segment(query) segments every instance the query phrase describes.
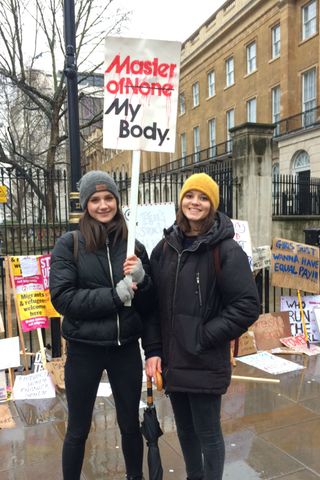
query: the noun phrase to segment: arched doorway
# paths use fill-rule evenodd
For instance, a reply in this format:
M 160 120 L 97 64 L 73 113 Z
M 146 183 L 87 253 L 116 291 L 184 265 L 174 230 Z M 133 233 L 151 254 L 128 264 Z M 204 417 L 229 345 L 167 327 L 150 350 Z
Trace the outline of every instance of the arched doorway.
M 309 214 L 311 209 L 310 200 L 311 200 L 310 187 L 310 158 L 308 153 L 304 150 L 300 150 L 292 157 L 291 169 L 292 173 L 296 178 L 298 209 L 298 214 Z

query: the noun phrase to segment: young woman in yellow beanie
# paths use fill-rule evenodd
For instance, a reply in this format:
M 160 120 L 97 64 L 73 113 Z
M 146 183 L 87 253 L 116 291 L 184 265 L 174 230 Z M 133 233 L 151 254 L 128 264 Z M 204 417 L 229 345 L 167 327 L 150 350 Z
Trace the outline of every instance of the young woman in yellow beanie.
M 146 374 L 155 378 L 157 370 L 162 371 L 166 390 L 171 400 L 179 439 L 185 462 L 188 480 L 222 480 L 225 450 L 220 420 L 221 400 L 231 381 L 230 342 L 246 331 L 259 315 L 259 299 L 246 254 L 233 239 L 234 233 L 233 224 L 229 218 L 217 210 L 219 205 L 219 187 L 211 177 L 204 173 L 190 175 L 183 186 L 180 195 L 180 202 L 175 224 L 165 231 L 164 237 L 154 249 L 151 256 L 151 270 L 157 293 L 158 320 L 161 327 L 162 357 L 153 357 L 146 361 Z

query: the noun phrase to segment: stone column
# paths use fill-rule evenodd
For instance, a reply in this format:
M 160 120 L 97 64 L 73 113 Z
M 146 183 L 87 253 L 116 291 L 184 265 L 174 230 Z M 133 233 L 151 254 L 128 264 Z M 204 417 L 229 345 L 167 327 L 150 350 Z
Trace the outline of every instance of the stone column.
M 272 138 L 274 126 L 270 124 L 246 123 L 230 129 L 233 141 L 233 177 L 234 185 L 233 204 L 234 218 L 248 221 L 253 247 L 265 245 L 271 245 L 272 239 Z

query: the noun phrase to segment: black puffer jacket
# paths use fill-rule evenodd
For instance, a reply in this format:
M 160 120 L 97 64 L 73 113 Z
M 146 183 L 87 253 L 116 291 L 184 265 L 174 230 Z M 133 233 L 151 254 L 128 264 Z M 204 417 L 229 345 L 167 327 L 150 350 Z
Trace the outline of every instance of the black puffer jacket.
M 230 341 L 240 336 L 259 316 L 259 298 L 247 256 L 239 245 L 233 240 L 234 232 L 232 223 L 228 217 L 218 212 L 216 223 L 208 233 L 198 238 L 191 247 L 183 250 L 182 245 L 183 235 L 176 225 L 165 231 L 165 238 L 154 249 L 151 256 L 152 275 L 157 291 L 158 303 L 163 349 L 163 370 L 167 391 L 199 392 L 221 394 L 225 393 L 231 379 L 230 352 Z M 214 268 L 213 247 L 219 244 L 220 269 L 218 281 Z
M 85 249 L 85 240 L 79 231 L 79 248 L 77 262 L 73 253 L 73 235 L 69 231 L 58 240 L 52 252 L 50 272 L 50 292 L 52 302 L 57 311 L 63 315 L 62 334 L 67 340 L 105 346 L 113 346 L 127 343 L 137 339 L 143 335 L 146 343 L 152 343 L 152 339 L 148 338 L 148 320 L 151 318 L 149 314 L 153 300 L 153 290 L 150 275 L 150 264 L 145 248 L 141 243 L 136 242 L 137 253 L 141 260 L 146 274 L 135 295 L 131 307 L 125 307 L 118 296 L 114 287 L 123 277 L 123 263 L 126 257 L 126 241 L 117 241 L 114 246 L 110 237 L 109 247 L 95 253 L 88 253 Z

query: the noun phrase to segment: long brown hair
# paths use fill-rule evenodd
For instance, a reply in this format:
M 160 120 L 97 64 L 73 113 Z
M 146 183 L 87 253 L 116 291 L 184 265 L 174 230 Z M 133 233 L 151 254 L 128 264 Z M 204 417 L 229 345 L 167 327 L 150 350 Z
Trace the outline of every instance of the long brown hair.
M 216 215 L 216 211 L 212 205 L 209 213 L 205 219 L 201 222 L 199 231 L 199 235 L 205 234 L 213 225 L 215 221 Z M 186 234 L 190 232 L 191 231 L 191 227 L 189 222 L 187 218 L 184 214 L 181 207 L 181 203 L 180 202 L 179 208 L 177 212 L 176 219 L 176 223 L 184 234 Z
M 105 246 L 107 237 L 111 234 L 113 234 L 113 244 L 117 242 L 118 239 L 126 239 L 128 234 L 126 222 L 121 210 L 118 205 L 116 214 L 110 222 L 103 224 L 92 218 L 86 209 L 79 221 L 80 230 L 85 239 L 86 245 L 86 250 L 90 252 L 94 252 L 104 247 Z

